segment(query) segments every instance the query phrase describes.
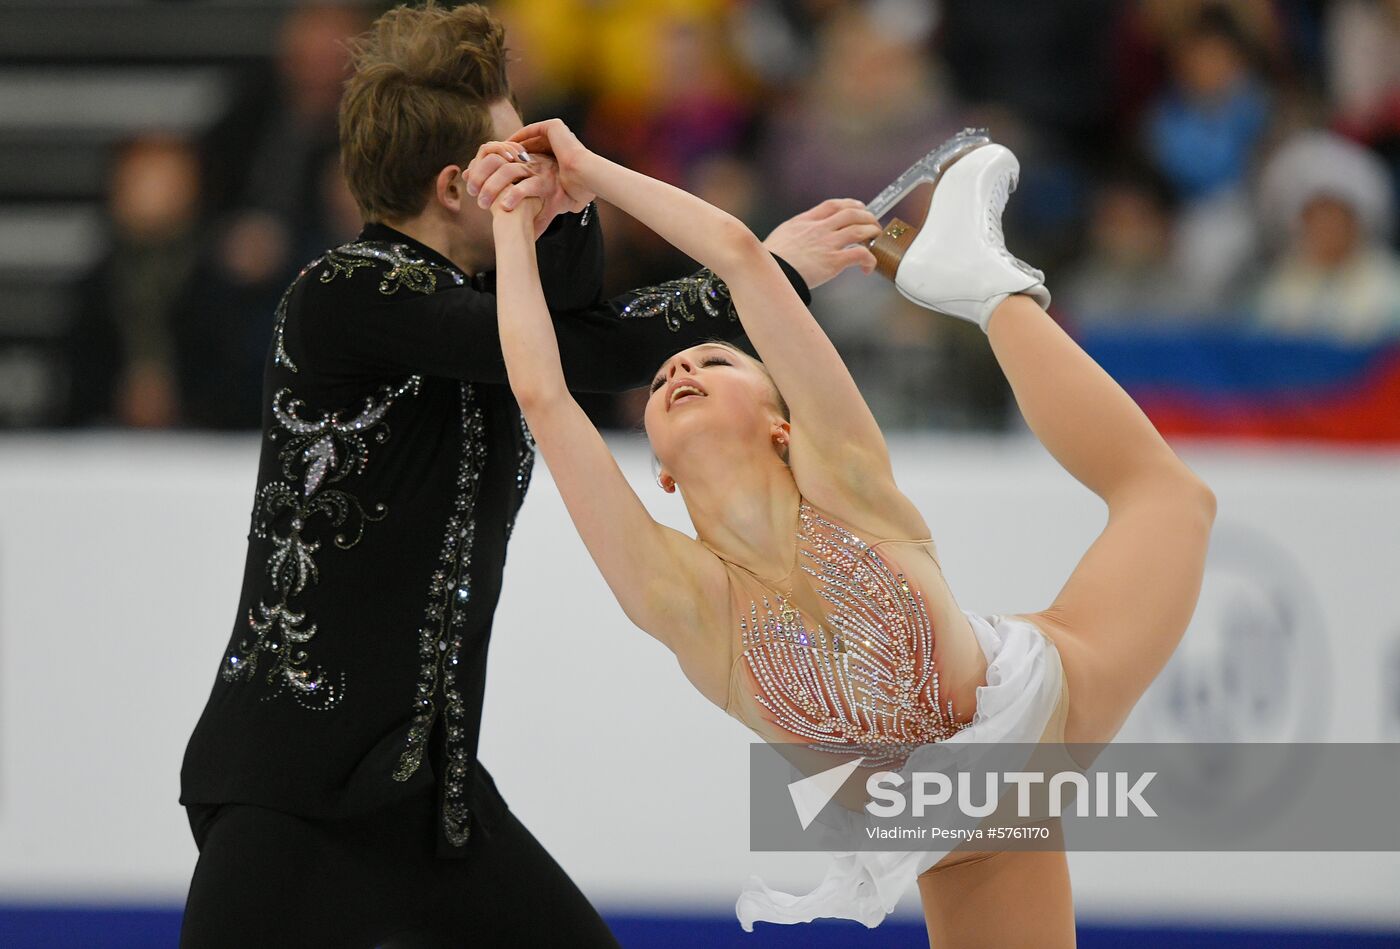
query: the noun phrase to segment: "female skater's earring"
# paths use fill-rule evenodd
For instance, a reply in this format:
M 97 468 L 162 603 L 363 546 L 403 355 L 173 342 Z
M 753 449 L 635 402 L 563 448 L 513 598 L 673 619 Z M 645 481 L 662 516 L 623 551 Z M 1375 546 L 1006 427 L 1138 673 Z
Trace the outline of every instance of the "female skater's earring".
M 664 475 L 659 475 L 656 481 L 661 489 L 667 493 L 674 493 L 675 489 L 675 484 L 674 480 Z

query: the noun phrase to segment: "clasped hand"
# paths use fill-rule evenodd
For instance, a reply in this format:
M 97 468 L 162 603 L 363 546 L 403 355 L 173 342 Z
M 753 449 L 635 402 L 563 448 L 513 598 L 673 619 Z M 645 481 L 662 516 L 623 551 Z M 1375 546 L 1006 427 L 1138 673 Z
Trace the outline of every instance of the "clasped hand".
M 464 173 L 468 194 L 475 198 L 479 206 L 497 213 L 512 213 L 518 208 L 527 213 L 533 208 L 535 236 L 542 234 L 557 213 L 582 211 L 596 196 L 583 188 L 573 170 L 578 158 L 587 152 L 561 120 L 553 119 L 523 127 L 507 141 L 484 142 Z
M 539 199 L 534 218 L 536 238 L 561 211 L 580 211 L 597 197 L 585 183 L 582 171 L 590 153 L 562 120 L 550 119 L 524 126 L 506 141 L 483 144 L 466 172 L 468 193 L 475 197 L 482 208 L 490 208 L 496 213 L 511 213 L 524 200 Z M 879 222 L 858 199 L 828 199 L 782 223 L 765 239 L 764 246 L 796 269 L 809 288 L 816 288 L 848 268 L 855 267 L 869 275 L 877 264 L 868 244 L 882 232 Z

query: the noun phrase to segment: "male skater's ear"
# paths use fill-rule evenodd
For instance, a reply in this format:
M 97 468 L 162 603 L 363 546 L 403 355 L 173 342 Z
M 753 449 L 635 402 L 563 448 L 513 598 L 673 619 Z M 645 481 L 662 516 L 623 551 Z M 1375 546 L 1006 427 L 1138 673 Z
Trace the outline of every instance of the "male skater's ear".
M 434 196 L 438 204 L 455 214 L 460 212 L 466 202 L 471 200 L 466 191 L 465 183 L 462 178 L 464 170 L 460 165 L 448 165 L 440 170 L 434 182 Z
M 875 270 L 876 260 L 867 245 L 881 233 L 881 227 L 874 215 L 867 211 L 863 202 L 853 199 L 829 199 L 777 226 L 763 242 L 768 251 L 790 264 L 813 290 L 849 267 L 857 266 L 867 275 Z

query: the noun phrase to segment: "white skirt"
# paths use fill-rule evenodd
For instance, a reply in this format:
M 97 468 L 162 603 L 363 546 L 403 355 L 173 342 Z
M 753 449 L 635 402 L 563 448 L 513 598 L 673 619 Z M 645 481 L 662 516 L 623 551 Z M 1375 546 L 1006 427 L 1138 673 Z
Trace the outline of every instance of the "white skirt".
M 1059 654 L 1052 641 L 1030 622 L 994 615 L 987 617 L 965 611 L 988 662 L 986 685 L 977 687 L 977 707 L 971 724 L 948 739 L 922 747 L 911 755 L 900 772 L 907 778 L 911 772 L 939 770 L 940 747 L 952 744 L 1039 743 L 1061 698 L 1064 681 Z M 736 903 L 736 913 L 744 931 L 752 931 L 754 922 L 798 923 L 826 917 L 858 920 L 873 929 L 889 914 L 914 880 L 956 846 L 955 840 L 940 849 L 912 852 L 834 852 L 823 882 L 804 896 L 769 889 L 758 877 L 751 877 Z M 837 808 L 828 808 L 818 820 L 850 841 L 869 818 L 863 813 Z M 973 759 L 959 757 L 964 766 Z

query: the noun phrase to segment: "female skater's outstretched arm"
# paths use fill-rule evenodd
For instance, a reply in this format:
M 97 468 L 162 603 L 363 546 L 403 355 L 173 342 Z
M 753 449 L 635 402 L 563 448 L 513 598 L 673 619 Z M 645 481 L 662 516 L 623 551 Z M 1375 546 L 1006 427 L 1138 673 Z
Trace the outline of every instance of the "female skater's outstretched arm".
M 562 185 L 598 194 L 716 273 L 730 289 L 742 326 L 793 414 L 788 459 L 800 492 L 821 504 L 890 537 L 926 537 L 929 531 L 918 511 L 895 486 L 885 441 L 875 420 L 839 354 L 756 237 L 741 221 L 687 192 L 613 163 L 586 149 L 560 120 L 553 119 L 526 126 L 511 138 L 530 150 L 548 150 L 556 156 Z M 875 259 L 863 245 L 880 233 L 858 201 L 834 200 L 826 203 L 852 222 L 844 229 L 851 245 L 847 252 L 869 272 Z
M 540 284 L 534 246 L 532 197 L 513 209 L 500 199 L 492 206 L 497 258 L 497 292 L 499 331 L 510 384 L 580 536 L 629 620 L 680 655 L 704 655 L 703 632 L 714 629 L 713 606 L 724 602 L 725 576 L 716 558 L 701 543 L 654 521 L 623 475 L 604 440 L 565 385 L 556 337 Z M 721 679 L 692 680 L 699 690 L 717 704 L 725 702 Z

